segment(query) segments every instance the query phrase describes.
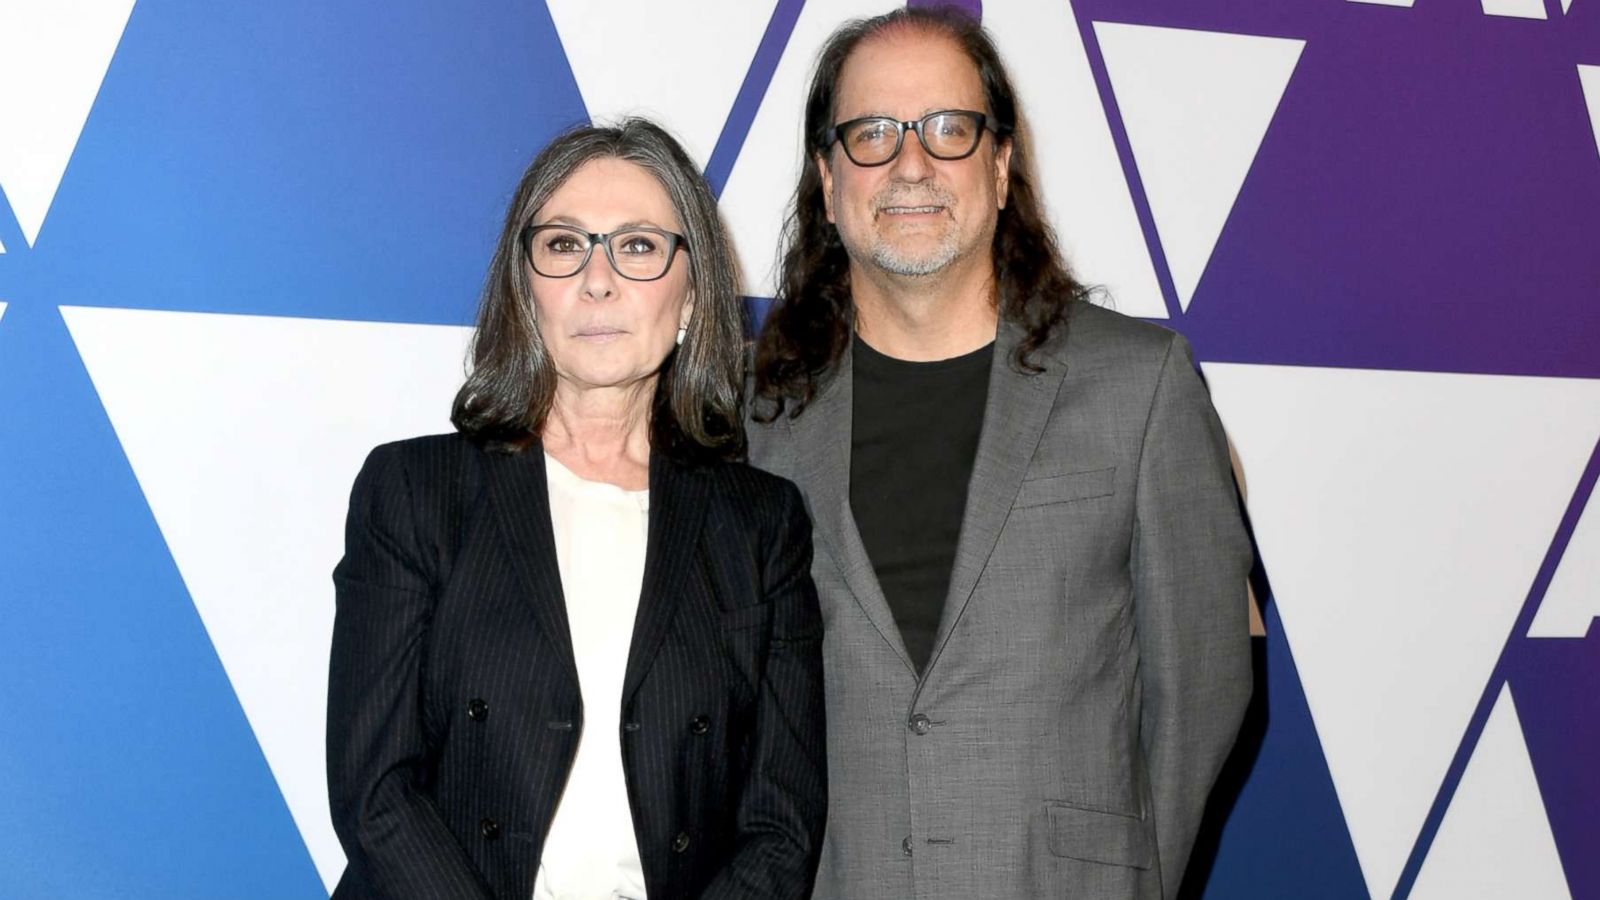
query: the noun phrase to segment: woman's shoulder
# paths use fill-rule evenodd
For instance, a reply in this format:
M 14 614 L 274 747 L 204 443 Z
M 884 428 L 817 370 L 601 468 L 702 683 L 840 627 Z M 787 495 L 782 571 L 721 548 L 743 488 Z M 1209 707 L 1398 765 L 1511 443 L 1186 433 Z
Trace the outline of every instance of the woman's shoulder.
M 442 495 L 448 497 L 465 491 L 472 494 L 480 477 L 483 448 L 458 432 L 414 437 L 381 444 L 370 451 L 357 479 L 357 490 L 365 483 L 373 489 L 391 491 L 402 489 L 409 495 Z
M 702 466 L 702 470 L 711 481 L 714 498 L 739 518 L 756 520 L 752 523 L 780 522 L 797 508 L 804 508 L 799 490 L 789 480 L 743 462 L 719 461 Z
M 479 445 L 458 432 L 419 436 L 388 442 L 377 446 L 370 452 L 374 459 L 414 462 L 424 462 L 440 459 L 459 458 L 479 455 L 483 452 Z

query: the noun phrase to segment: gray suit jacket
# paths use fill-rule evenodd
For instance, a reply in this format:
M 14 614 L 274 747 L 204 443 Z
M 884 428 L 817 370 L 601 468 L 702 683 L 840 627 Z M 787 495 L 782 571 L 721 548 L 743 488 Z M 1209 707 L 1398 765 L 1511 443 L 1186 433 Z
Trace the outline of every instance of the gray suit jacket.
M 1008 362 L 1023 332 L 1007 322 L 1000 326 L 981 436 L 944 614 L 925 677 L 918 681 L 849 510 L 852 377 L 848 353 L 800 417 L 751 426 L 751 461 L 799 484 L 812 514 L 818 548 L 812 568 L 823 610 L 830 802 L 828 829 L 814 897 L 832 898 L 1170 898 L 1176 894 L 1210 788 L 1234 741 L 1250 691 L 1246 582 L 1253 555 L 1241 524 L 1225 438 L 1184 339 L 1165 329 L 1085 304 L 1042 358 L 1044 374 L 1019 374 Z

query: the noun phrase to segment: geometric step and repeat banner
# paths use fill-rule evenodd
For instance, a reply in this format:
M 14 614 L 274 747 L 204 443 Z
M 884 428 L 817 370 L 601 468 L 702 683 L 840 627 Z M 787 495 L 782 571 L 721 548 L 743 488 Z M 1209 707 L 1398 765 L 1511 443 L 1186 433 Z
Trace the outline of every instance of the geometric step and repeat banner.
M 0 722 L 0 897 L 325 897 L 345 864 L 328 819 L 322 743 L 332 586 L 350 483 L 369 447 L 398 437 L 445 430 L 492 241 L 521 168 L 551 136 L 572 124 L 643 112 L 666 123 L 705 168 L 737 246 L 753 321 L 770 301 L 779 235 L 799 165 L 801 102 L 817 47 L 842 20 L 895 8 L 888 0 L 715 0 L 211 4 L 190 0 L 0 2 Z M 964 0 L 993 33 L 1018 85 L 1045 204 L 1073 266 L 1113 307 L 1188 336 L 1234 447 L 1256 547 L 1257 687 L 1249 721 L 1217 792 L 1184 891 L 1185 897 L 1600 898 L 1600 406 L 1600 3 L 1577 0 L 1239 2 L 1235 0 Z

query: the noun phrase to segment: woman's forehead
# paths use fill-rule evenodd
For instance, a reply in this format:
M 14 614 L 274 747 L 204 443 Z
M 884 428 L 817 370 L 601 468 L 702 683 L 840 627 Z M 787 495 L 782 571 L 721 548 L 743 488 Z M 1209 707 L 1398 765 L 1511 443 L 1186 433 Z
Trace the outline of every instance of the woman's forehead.
M 628 160 L 603 157 L 584 162 L 555 190 L 536 215 L 536 221 L 544 222 L 556 219 L 599 232 L 608 231 L 620 226 L 646 224 L 677 231 L 682 227 L 667 191 L 656 176 L 641 165 Z

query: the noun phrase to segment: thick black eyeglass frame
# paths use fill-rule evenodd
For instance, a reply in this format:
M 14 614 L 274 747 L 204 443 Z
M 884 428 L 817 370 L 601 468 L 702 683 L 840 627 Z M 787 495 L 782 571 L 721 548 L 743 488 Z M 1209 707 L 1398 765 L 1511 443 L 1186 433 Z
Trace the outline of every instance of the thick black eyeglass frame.
M 617 275 L 627 280 L 639 282 L 650 282 L 664 277 L 670 271 L 678 248 L 690 253 L 689 243 L 683 235 L 663 229 L 647 226 L 631 227 L 608 233 L 591 233 L 575 226 L 558 223 L 535 224 L 524 226 L 520 235 L 525 257 L 536 273 L 546 278 L 565 278 L 572 277 L 582 272 L 592 258 L 594 248 L 598 245 L 603 247 L 607 261 Z M 667 240 L 667 262 L 661 273 L 649 278 L 642 278 L 626 274 L 617 264 L 610 241 L 616 234 L 628 234 L 640 232 L 655 234 Z M 533 259 L 532 239 L 538 232 L 560 230 L 576 235 L 584 235 L 588 241 L 583 258 L 572 272 L 562 275 L 551 275 L 539 270 Z
M 963 160 L 976 152 L 981 143 L 982 132 L 987 129 L 998 139 L 1005 137 L 1005 130 L 990 123 L 990 117 L 983 113 L 971 110 L 949 109 L 932 112 L 916 120 L 899 121 L 887 116 L 866 116 L 840 122 L 829 129 L 825 136 L 826 140 L 825 146 L 830 147 L 837 141 L 848 158 L 855 166 L 867 168 L 882 166 L 894 161 L 903 148 L 904 136 L 908 128 L 914 131 L 925 152 L 932 158 L 947 161 Z M 950 115 L 960 115 L 973 118 L 976 122 L 976 136 L 971 147 L 964 152 L 953 156 L 941 155 L 930 148 L 923 131 L 924 126 L 930 119 Z M 862 163 L 851 154 L 848 143 L 842 140 L 844 130 L 862 122 L 882 122 L 892 124 L 896 130 L 896 140 L 894 149 L 886 158 L 878 162 Z

